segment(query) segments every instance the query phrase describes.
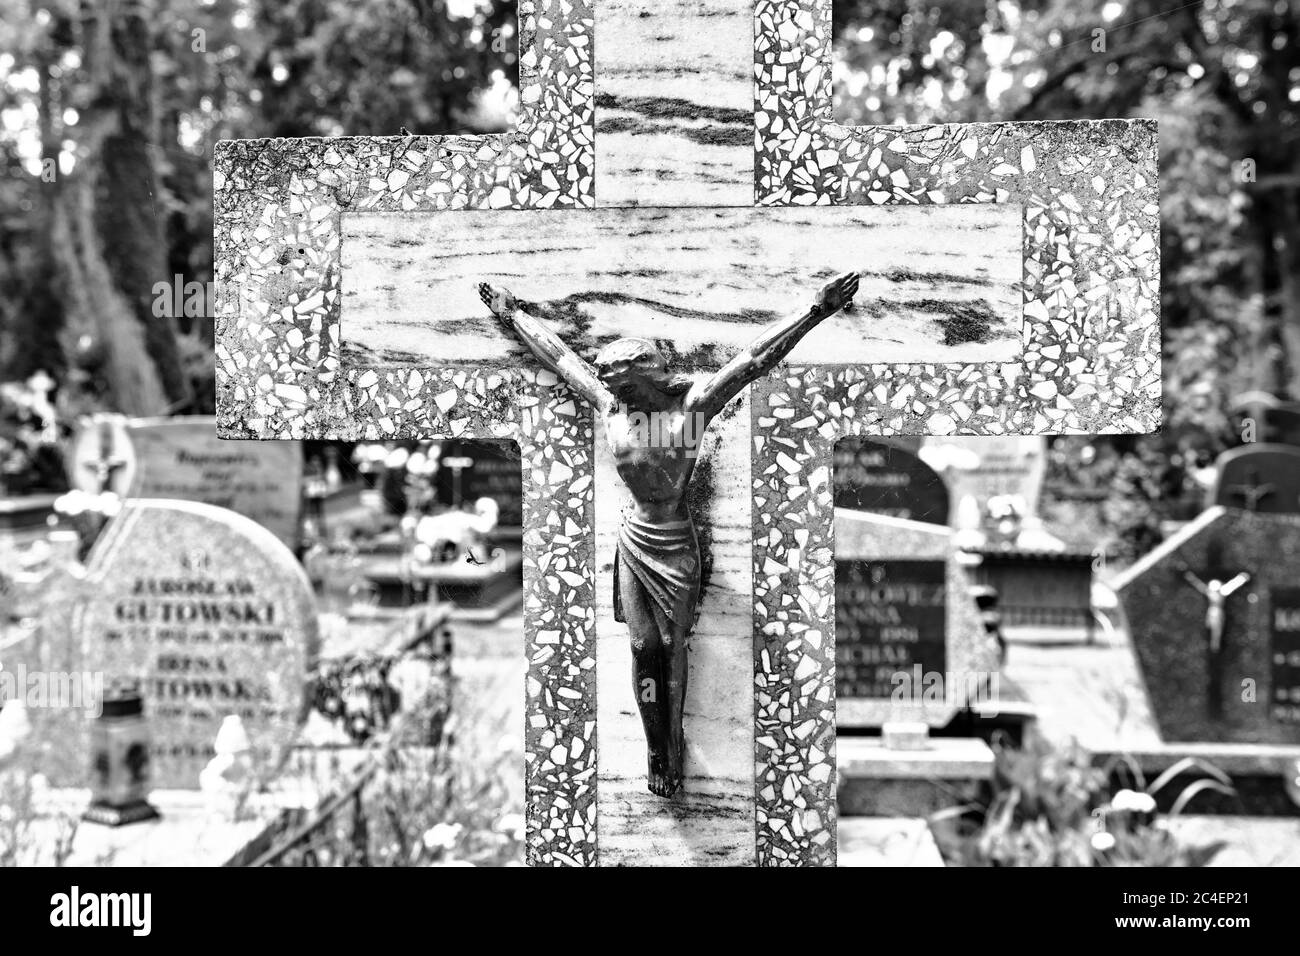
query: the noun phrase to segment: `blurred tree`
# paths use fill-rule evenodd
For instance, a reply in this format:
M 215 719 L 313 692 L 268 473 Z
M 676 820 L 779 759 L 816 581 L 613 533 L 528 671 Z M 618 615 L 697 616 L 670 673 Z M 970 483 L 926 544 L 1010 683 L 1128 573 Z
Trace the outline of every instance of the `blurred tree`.
M 174 281 L 206 283 L 212 278 L 211 147 L 220 138 L 317 135 L 478 132 L 503 129 L 508 122 L 516 67 L 515 4 L 488 0 L 175 0 L 6 0 L 0 14 L 0 378 L 21 377 L 40 367 L 55 372 L 64 391 L 82 391 L 85 404 L 136 414 L 213 410 L 213 332 L 210 317 L 154 316 L 155 285 Z

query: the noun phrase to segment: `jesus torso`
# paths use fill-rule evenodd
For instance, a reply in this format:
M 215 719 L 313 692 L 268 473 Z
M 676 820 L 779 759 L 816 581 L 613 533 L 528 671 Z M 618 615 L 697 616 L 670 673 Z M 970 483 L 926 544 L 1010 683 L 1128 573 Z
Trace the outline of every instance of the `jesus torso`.
M 708 423 L 704 416 L 687 410 L 682 397 L 665 408 L 643 411 L 620 404 L 610 409 L 605 418 L 607 441 L 619 475 L 633 495 L 637 517 L 647 521 L 658 522 L 690 518 L 685 496 L 694 468 L 699 446 Z

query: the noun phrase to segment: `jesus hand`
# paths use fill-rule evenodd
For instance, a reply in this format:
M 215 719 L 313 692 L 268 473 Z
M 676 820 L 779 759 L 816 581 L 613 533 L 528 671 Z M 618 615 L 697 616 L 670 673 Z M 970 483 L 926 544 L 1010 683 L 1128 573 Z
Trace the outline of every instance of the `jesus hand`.
M 823 286 L 819 292 L 814 308 L 822 317 L 829 317 L 850 304 L 859 287 L 859 273 L 851 272 L 840 276 Z
M 486 306 L 500 319 L 507 319 L 513 315 L 519 305 L 509 290 L 495 287 L 485 282 L 479 284 L 478 289 L 480 297 Z

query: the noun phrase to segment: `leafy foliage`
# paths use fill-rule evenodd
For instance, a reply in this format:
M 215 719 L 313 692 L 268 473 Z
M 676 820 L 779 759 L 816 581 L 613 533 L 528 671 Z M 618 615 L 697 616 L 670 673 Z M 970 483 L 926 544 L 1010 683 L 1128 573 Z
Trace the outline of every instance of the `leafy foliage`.
M 1187 785 L 1175 800 L 1169 816 L 1176 817 L 1199 794 L 1209 789 L 1232 794 L 1228 778 L 1212 766 L 1188 760 L 1173 766 L 1149 786 L 1137 771 L 1142 790 L 1120 789 L 1112 795 L 1108 791 L 1118 765 L 1096 766 L 1088 753 L 1075 744 L 1057 748 L 1037 736 L 1020 749 L 995 746 L 996 764 L 991 800 L 984 806 L 961 805 L 931 817 L 931 825 L 944 857 L 953 866 L 1205 866 L 1223 845 L 1191 846 L 1181 843 L 1156 811 L 1155 795 L 1183 772 L 1196 769 L 1204 776 Z
M 174 279 L 205 284 L 212 279 L 212 147 L 221 138 L 418 133 L 481 132 L 506 127 L 516 61 L 514 4 L 408 0 L 368 3 L 337 0 L 142 0 L 130 3 L 20 0 L 0 7 L 0 284 L 0 379 L 24 378 L 40 368 L 54 373 L 63 391 L 83 394 L 75 403 L 134 414 L 213 411 L 213 328 L 208 318 L 154 316 L 155 286 Z

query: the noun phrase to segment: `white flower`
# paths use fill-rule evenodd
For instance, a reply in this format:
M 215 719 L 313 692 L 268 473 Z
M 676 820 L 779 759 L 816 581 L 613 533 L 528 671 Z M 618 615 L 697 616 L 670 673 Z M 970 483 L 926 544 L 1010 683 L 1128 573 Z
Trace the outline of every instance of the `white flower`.
M 1147 796 L 1130 789 L 1120 789 L 1111 800 L 1112 808 L 1117 812 L 1132 812 L 1139 811 L 1142 797 Z
M 13 700 L 4 704 L 0 711 L 0 759 L 4 759 L 13 754 L 30 735 L 32 730 L 25 705 L 22 701 Z
M 72 516 L 79 515 L 89 507 L 91 495 L 80 489 L 72 489 L 56 499 L 53 506 L 56 512 Z
M 438 849 L 446 850 L 453 847 L 462 829 L 461 824 L 438 823 L 425 832 L 422 839 L 426 848 L 431 850 Z
M 1127 789 L 1123 789 L 1116 793 L 1112 801 L 1112 808 L 1118 812 L 1129 812 L 1145 814 L 1154 813 L 1156 809 L 1156 802 L 1154 797 L 1149 793 Z
M 1156 809 L 1156 803 L 1155 799 L 1151 794 L 1144 792 L 1137 792 L 1132 800 L 1134 812 L 1146 814 L 1154 813 Z
M 1106 831 L 1098 831 L 1091 836 L 1090 842 L 1093 849 L 1099 852 L 1107 851 L 1113 848 L 1116 843 L 1115 837 L 1110 833 Z

